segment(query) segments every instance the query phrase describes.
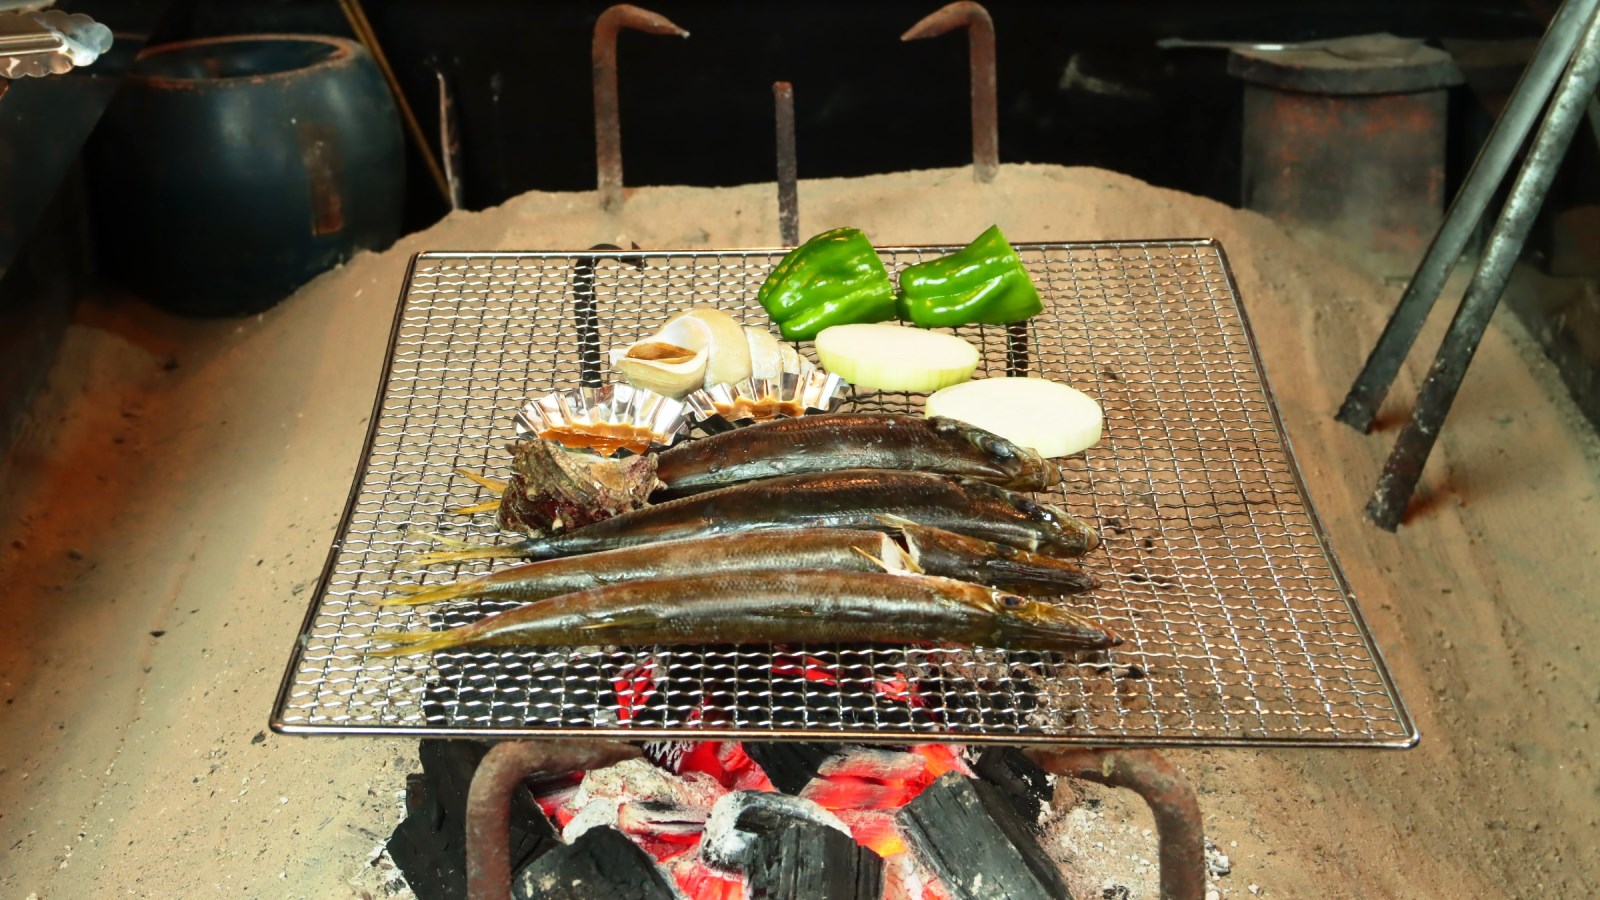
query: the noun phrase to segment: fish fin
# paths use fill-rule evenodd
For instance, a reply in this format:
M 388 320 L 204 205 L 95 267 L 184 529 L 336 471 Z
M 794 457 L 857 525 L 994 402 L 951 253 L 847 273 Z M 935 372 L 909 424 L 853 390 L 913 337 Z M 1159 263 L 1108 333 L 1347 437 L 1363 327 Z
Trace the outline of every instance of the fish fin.
M 886 537 L 883 558 L 874 555 L 859 547 L 851 547 L 854 551 L 872 562 L 886 573 L 895 575 L 924 574 L 915 561 L 891 539 Z
M 377 632 L 372 635 L 374 641 L 389 643 L 391 646 L 368 651 L 366 655 L 377 657 L 394 657 L 424 653 L 454 647 L 459 641 L 459 637 L 448 631 L 431 631 L 429 632 Z
M 854 551 L 872 562 L 887 572 L 893 573 L 894 571 L 884 560 L 871 554 L 859 547 L 851 547 Z
M 496 499 L 472 505 L 450 508 L 446 510 L 450 515 L 470 515 L 485 512 L 497 511 L 501 504 L 501 499 Z
M 919 524 L 910 519 L 894 514 L 884 513 L 873 516 L 881 522 L 892 527 L 899 528 L 907 526 L 916 526 Z
M 896 572 L 900 574 L 908 573 L 918 575 L 923 575 L 927 574 L 920 564 L 915 555 L 890 539 L 886 542 L 892 549 L 892 554 L 898 557 L 898 564 L 904 568 Z
M 412 606 L 447 601 L 471 595 L 476 588 L 480 586 L 483 578 L 470 578 L 448 583 L 431 585 L 406 585 L 393 588 L 394 596 L 384 598 L 373 605 L 381 606 Z
M 497 494 L 503 494 L 507 488 L 509 483 L 503 480 L 489 478 L 458 466 L 454 472 Z
M 407 531 L 407 536 L 429 540 L 456 549 L 464 549 L 474 546 L 469 542 L 441 534 L 420 529 L 411 529 Z
M 457 549 L 419 553 L 405 562 L 408 566 L 424 566 L 478 559 L 495 559 L 524 556 L 519 544 L 491 545 L 469 546 Z

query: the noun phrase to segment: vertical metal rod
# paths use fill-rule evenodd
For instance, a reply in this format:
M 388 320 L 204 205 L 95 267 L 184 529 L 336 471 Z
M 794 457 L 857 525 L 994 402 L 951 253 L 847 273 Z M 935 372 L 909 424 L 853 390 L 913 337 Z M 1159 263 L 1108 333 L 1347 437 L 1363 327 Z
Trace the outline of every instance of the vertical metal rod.
M 1335 418 L 1364 433 L 1370 429 L 1373 420 L 1452 269 L 1483 216 L 1573 52 L 1584 27 L 1600 5 L 1600 0 L 1566 0 L 1552 21 L 1472 167 L 1423 258 Z
M 623 260 L 609 254 L 602 254 L 578 257 L 574 262 L 572 280 L 573 308 L 578 338 L 579 382 L 581 387 L 592 388 L 602 387 L 604 383 L 597 298 L 595 288 L 596 271 L 599 261 L 606 258 L 618 259 L 641 269 L 647 267 L 643 259 Z M 591 247 L 590 251 L 621 251 L 620 247 L 610 244 L 599 244 Z
M 500 743 L 492 747 L 480 763 L 469 788 L 465 826 L 466 832 L 467 891 L 469 900 L 509 900 L 511 893 L 510 848 L 510 802 L 513 792 L 524 779 L 533 774 L 558 775 L 601 768 L 641 755 L 637 747 L 613 742 L 566 743 L 521 741 Z
M 1154 751 L 1085 749 L 1051 750 L 1028 750 L 1028 755 L 1050 772 L 1135 791 L 1147 802 L 1154 816 L 1159 844 L 1159 895 L 1162 900 L 1202 900 L 1205 890 L 1204 834 L 1201 814 L 1195 794 L 1180 770 Z
M 442 67 L 434 66 L 439 92 L 439 125 L 442 163 L 449 194 L 450 209 L 461 209 L 464 205 L 464 186 L 461 179 L 460 138 L 452 87 Z
M 796 133 L 793 88 L 789 82 L 778 82 L 773 85 L 776 110 L 777 185 L 780 235 L 784 246 L 797 246 L 799 242 Z
M 981 183 L 993 182 L 999 166 L 996 59 L 995 38 L 992 18 L 983 6 L 969 0 L 961 0 L 943 7 L 919 21 L 901 37 L 902 41 L 930 38 L 960 27 L 968 28 L 974 178 Z
M 442 197 L 448 202 L 450 198 L 449 186 L 431 145 L 422 130 L 419 122 L 391 67 L 359 0 L 339 0 L 340 6 L 358 41 L 369 51 L 388 85 L 401 115 L 403 124 L 416 146 L 430 175 Z
M 597 182 L 602 208 L 613 211 L 623 203 L 623 182 L 617 72 L 617 34 L 624 27 L 651 33 L 687 37 L 689 33 L 659 14 L 628 4 L 619 4 L 605 9 L 597 19 L 592 40 L 592 68 L 596 137 Z
M 1600 78 L 1600 13 L 1591 14 L 1575 56 L 1567 67 L 1520 170 L 1461 305 L 1453 319 L 1422 387 L 1411 419 L 1398 438 L 1365 511 L 1370 519 L 1389 532 L 1397 528 L 1472 358 L 1509 278 L 1561 161 L 1571 143 Z

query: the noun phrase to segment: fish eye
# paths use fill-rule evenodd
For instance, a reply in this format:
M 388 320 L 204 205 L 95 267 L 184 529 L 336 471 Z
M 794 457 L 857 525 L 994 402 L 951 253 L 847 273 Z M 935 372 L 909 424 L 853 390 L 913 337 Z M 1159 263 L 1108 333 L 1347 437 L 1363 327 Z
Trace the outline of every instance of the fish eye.
M 1004 594 L 999 597 L 1002 608 L 1014 610 L 1019 609 L 1027 605 L 1028 601 L 1024 598 L 1016 595 L 1008 594 Z
M 987 437 L 983 439 L 983 449 L 995 457 L 1004 460 L 1012 458 L 1014 455 L 1013 447 L 1007 442 L 1003 440 L 998 440 Z

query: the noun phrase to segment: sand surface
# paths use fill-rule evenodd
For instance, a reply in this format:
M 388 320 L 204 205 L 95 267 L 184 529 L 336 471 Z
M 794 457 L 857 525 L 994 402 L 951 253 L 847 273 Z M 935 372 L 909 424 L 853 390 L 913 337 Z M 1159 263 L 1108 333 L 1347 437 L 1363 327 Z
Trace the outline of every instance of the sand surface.
M 620 215 L 599 214 L 593 194 L 527 194 L 488 212 L 462 213 L 325 275 L 271 312 L 242 321 L 189 322 L 128 300 L 86 305 L 1 485 L 0 569 L 6 638 L 0 645 L 0 897 L 332 897 L 372 895 L 382 890 L 369 859 L 403 813 L 399 793 L 415 758 L 412 741 L 278 737 L 265 732 L 273 696 L 351 482 L 404 269 L 416 250 L 576 249 L 604 241 L 658 248 L 776 245 L 778 231 L 771 184 L 728 189 L 653 188 L 633 192 Z M 1406 369 L 1375 435 L 1361 437 L 1330 418 L 1400 289 L 1358 273 L 1329 245 L 1297 239 L 1260 217 L 1100 170 L 1008 165 L 992 186 L 976 186 L 965 169 L 802 184 L 802 232 L 852 223 L 881 243 L 961 242 L 996 221 L 1014 241 L 1215 236 L 1227 249 L 1312 496 L 1424 737 L 1415 751 L 1173 752 L 1197 784 L 1210 831 L 1234 867 L 1217 885 L 1232 896 L 1335 897 L 1587 897 L 1600 892 L 1600 782 L 1594 725 L 1600 640 L 1600 451 L 1546 364 L 1508 315 L 1489 331 L 1423 481 L 1420 502 L 1398 536 L 1375 530 L 1359 513 L 1414 391 L 1417 363 Z M 1436 320 L 1420 346 L 1432 352 L 1441 323 Z

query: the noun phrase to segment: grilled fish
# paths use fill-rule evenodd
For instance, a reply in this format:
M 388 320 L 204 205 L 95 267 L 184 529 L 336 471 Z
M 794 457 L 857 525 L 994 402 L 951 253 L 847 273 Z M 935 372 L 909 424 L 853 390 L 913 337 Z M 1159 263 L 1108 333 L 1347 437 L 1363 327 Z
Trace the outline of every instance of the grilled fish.
M 449 631 L 374 635 L 392 646 L 370 651 L 375 656 L 395 656 L 463 648 L 494 647 L 812 643 L 900 643 L 923 642 L 1023 649 L 1073 651 L 1108 648 L 1121 642 L 1113 632 L 1067 609 L 972 584 L 932 576 L 806 570 L 791 572 L 737 573 L 639 580 L 567 594 L 493 615 Z
M 1097 547 L 1100 538 L 1092 527 L 1051 506 L 989 483 L 917 472 L 853 469 L 766 479 L 698 494 L 631 511 L 581 528 L 501 546 L 430 553 L 421 561 L 440 562 L 472 558 L 513 557 L 551 559 L 662 541 L 776 528 L 824 527 L 892 530 L 882 517 L 889 515 L 1050 556 L 1077 557 Z
M 660 498 L 678 497 L 763 478 L 855 468 L 917 471 L 970 478 L 1017 490 L 1041 490 L 1060 480 L 1060 471 L 1037 453 L 980 428 L 952 419 L 890 414 L 821 414 L 769 421 L 680 444 L 656 454 L 656 476 L 664 486 L 655 493 Z
M 517 565 L 484 576 L 421 588 L 407 595 L 383 601 L 381 605 L 416 605 L 465 598 L 481 598 L 524 602 L 641 579 L 739 572 L 814 570 L 855 571 L 907 571 L 949 577 L 1028 594 L 1061 594 L 1087 590 L 1096 585 L 1094 579 L 1070 562 L 893 518 L 886 521 L 905 542 L 904 549 L 891 533 L 839 528 L 774 529 L 669 541 Z

